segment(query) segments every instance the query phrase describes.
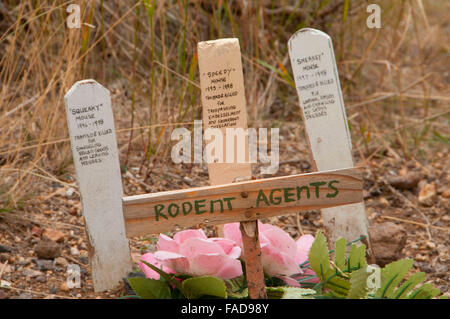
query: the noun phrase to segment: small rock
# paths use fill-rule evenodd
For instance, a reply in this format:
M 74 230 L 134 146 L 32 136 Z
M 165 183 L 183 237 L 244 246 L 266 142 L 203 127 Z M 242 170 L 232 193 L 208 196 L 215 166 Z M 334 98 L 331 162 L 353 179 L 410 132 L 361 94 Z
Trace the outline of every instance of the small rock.
M 69 214 L 73 216 L 79 215 L 78 214 L 78 209 L 76 207 L 72 207 L 69 211 Z
M 434 270 L 429 264 L 425 263 L 421 266 L 421 270 L 427 273 L 433 273 L 434 271 Z
M 35 262 L 38 269 L 39 270 L 44 271 L 49 270 L 53 270 L 54 268 L 54 264 L 53 260 L 39 259 L 35 259 L 34 262 Z
M 31 230 L 32 235 L 38 237 L 40 237 L 41 236 L 43 231 L 40 227 L 34 226 L 33 226 Z
M 0 245 L 0 253 L 7 252 L 12 252 L 12 248 L 8 246 L 2 245 Z
M 65 193 L 66 197 L 70 197 L 74 194 L 75 190 L 74 188 L 70 187 Z
M 58 292 L 58 288 L 54 287 L 51 287 L 49 291 L 50 294 L 57 294 Z
M 436 188 L 434 182 L 428 184 L 424 184 L 421 188 L 418 197 L 418 199 L 421 204 L 425 206 L 430 206 L 433 204 L 434 200 L 436 197 Z
M 389 263 L 400 259 L 402 251 L 406 244 L 407 234 L 402 227 L 391 222 L 386 222 L 371 226 L 369 229 L 369 234 L 372 248 L 377 264 L 382 267 Z
M 9 298 L 8 297 L 4 291 L 2 290 L 0 290 L 0 300 L 5 299 Z
M 70 291 L 70 289 L 65 282 L 61 284 L 59 289 L 62 291 L 66 292 Z
M 450 188 L 448 188 L 442 191 L 442 195 L 443 197 L 448 199 L 449 197 L 450 199 Z
M 41 271 L 34 270 L 30 269 L 26 269 L 22 271 L 22 275 L 23 275 L 28 278 L 33 278 L 44 275 Z
M 71 247 L 70 252 L 72 256 L 79 256 L 80 254 L 79 250 L 75 247 Z
M 380 208 L 386 208 L 390 206 L 390 205 L 388 201 L 385 197 L 379 197 L 378 202 Z
M 426 260 L 426 256 L 425 256 L 421 254 L 416 254 L 415 259 L 417 261 L 421 262 Z
M 5 280 L 1 280 L 0 283 L 0 287 L 10 288 L 11 287 L 11 283 Z
M 65 234 L 57 230 L 49 228 L 46 228 L 43 233 L 43 237 L 44 236 L 51 240 L 55 242 L 60 242 L 64 240 Z
M 34 251 L 36 255 L 39 259 L 53 259 L 59 257 L 61 253 L 61 250 L 59 245 L 53 241 L 49 240 L 42 240 L 35 246 Z
M 38 276 L 37 278 L 36 276 L 36 281 L 40 283 L 45 283 L 47 282 L 47 278 L 44 276 Z
M 55 265 L 65 267 L 67 267 L 68 263 L 68 261 L 63 257 L 57 257 L 55 260 Z
M 186 176 L 182 178 L 184 179 L 183 180 L 186 184 L 191 185 L 193 184 L 193 180 L 190 178 Z
M 444 273 L 444 274 L 448 273 L 448 266 L 444 264 L 439 264 L 435 266 L 435 268 L 436 272 L 440 273 Z
M 24 257 L 20 256 L 19 256 L 17 261 L 16 264 L 18 264 L 20 266 L 25 266 L 29 264 L 30 264 L 31 260 L 29 258 L 25 259 Z
M 416 172 L 409 172 L 402 176 L 392 176 L 387 178 L 387 182 L 394 187 L 401 190 L 408 190 L 413 188 L 418 184 L 422 177 L 420 173 Z

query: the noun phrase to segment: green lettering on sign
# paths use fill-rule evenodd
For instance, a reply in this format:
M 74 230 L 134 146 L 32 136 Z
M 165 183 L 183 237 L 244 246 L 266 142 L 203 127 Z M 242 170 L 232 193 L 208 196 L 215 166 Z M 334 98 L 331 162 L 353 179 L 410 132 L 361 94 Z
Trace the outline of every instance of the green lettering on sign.
M 325 196 L 329 198 L 333 198 L 335 197 L 339 194 L 339 190 L 335 187 L 332 185 L 335 183 L 339 183 L 339 181 L 337 180 L 333 180 L 328 183 L 328 187 L 334 190 L 335 192 L 331 194 L 329 193 Z
M 163 217 L 163 218 L 167 219 L 169 218 L 160 212 L 163 210 L 164 206 L 163 204 L 159 204 L 155 206 L 155 213 L 156 221 L 159 221 L 159 216 Z
M 301 198 L 301 194 L 304 189 L 306 192 L 306 196 L 308 200 L 310 197 L 310 192 L 309 187 L 305 186 L 301 186 L 303 187 L 299 187 L 295 188 L 297 189 L 297 200 L 300 200 Z
M 220 199 L 216 200 L 211 200 L 210 205 L 210 213 L 214 213 L 214 204 L 216 203 L 220 203 L 220 212 L 223 213 L 224 211 L 223 201 Z
M 192 204 L 189 202 L 183 202 L 182 207 L 183 212 L 184 216 L 188 215 L 192 210 L 193 208 Z M 189 206 L 189 210 L 187 210 L 185 205 L 187 204 Z
M 315 190 L 316 198 L 319 198 L 319 187 L 324 185 L 327 183 L 325 182 L 313 182 L 315 183 L 310 183 L 310 185 L 315 187 Z
M 282 199 L 283 198 L 279 197 L 274 198 L 273 194 L 277 191 L 281 192 L 283 190 L 279 189 L 273 189 L 270 193 L 270 202 L 275 205 L 279 205 L 281 203 Z
M 198 215 L 202 214 L 206 212 L 206 210 L 201 211 L 200 208 L 204 208 L 205 206 L 204 202 L 207 200 L 205 199 L 201 200 L 196 200 L 194 204 L 195 206 L 195 213 Z M 201 203 L 203 204 L 200 204 Z
M 264 201 L 268 207 L 269 206 L 270 206 L 269 202 L 266 196 L 263 191 L 264 190 L 259 190 L 256 202 L 256 207 L 260 207 L 259 206 L 260 201 Z

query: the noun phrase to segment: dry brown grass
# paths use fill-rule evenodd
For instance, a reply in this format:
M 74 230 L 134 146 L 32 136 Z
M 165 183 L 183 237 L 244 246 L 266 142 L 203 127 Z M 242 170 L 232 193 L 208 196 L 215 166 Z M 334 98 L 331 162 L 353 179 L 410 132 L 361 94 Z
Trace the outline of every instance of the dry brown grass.
M 175 0 L 155 1 L 157 7 L 151 8 L 152 1 L 19 1 L 7 0 L 0 6 L 0 211 L 18 207 L 36 192 L 35 186 L 55 182 L 72 184 L 72 158 L 66 125 L 63 96 L 75 81 L 93 77 L 111 90 L 122 165 L 137 165 L 144 176 L 151 172 L 152 163 L 166 160 L 171 128 L 179 123 L 187 126 L 201 115 L 198 82 L 196 47 L 198 41 L 224 37 L 239 37 L 243 56 L 250 125 L 279 125 L 284 122 L 300 122 L 298 100 L 292 84 L 287 49 L 287 39 L 298 29 L 306 26 L 319 28 L 329 33 L 333 38 L 355 146 L 361 160 L 369 159 L 389 151 L 401 160 L 412 158 L 425 163 L 430 160 L 428 152 L 448 147 L 449 63 L 449 2 L 444 0 L 428 0 L 378 1 L 383 8 L 382 30 L 368 29 L 365 23 L 367 1 L 224 1 L 190 1 Z M 67 4 L 81 2 L 83 27 L 70 31 L 65 25 Z M 346 3 L 350 3 L 349 11 L 344 10 Z

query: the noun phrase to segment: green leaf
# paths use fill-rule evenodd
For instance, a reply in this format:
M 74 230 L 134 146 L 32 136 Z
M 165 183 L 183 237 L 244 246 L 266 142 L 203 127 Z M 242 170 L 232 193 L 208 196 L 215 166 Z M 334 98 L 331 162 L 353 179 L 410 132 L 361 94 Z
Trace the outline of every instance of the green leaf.
M 358 270 L 351 273 L 351 277 L 350 282 L 351 286 L 347 296 L 346 298 L 349 299 L 362 299 L 366 298 L 367 294 L 367 279 L 369 275 L 367 271 L 367 267 L 366 266 Z
M 186 298 L 198 298 L 204 296 L 209 296 L 223 298 L 227 298 L 227 293 L 225 283 L 222 279 L 216 277 L 210 276 L 203 276 L 201 277 L 196 277 L 184 280 L 182 283 L 183 290 L 186 294 Z
M 135 277 L 131 278 L 128 278 L 128 281 L 133 290 L 137 295 L 143 299 L 170 299 L 171 297 L 170 290 L 169 286 L 165 283 L 159 280 L 152 279 L 139 277 Z
M 430 299 L 440 294 L 440 290 L 436 288 L 430 283 L 426 283 L 419 288 L 408 296 L 408 299 Z
M 340 277 L 338 271 L 331 267 L 329 257 L 329 253 L 325 236 L 319 231 L 316 236 L 314 241 L 310 249 L 308 256 L 312 270 L 316 273 L 320 280 L 323 286 L 331 289 L 338 294 L 344 296 L 346 295 L 350 287 L 350 283 L 345 279 Z
M 225 280 L 224 281 L 226 286 L 226 290 L 229 298 L 239 298 L 239 299 L 248 297 L 248 288 L 245 287 L 245 281 L 244 276 L 241 276 L 236 278 Z
M 359 269 L 366 266 L 366 258 L 365 256 L 366 252 L 366 248 L 364 244 L 357 246 L 353 244 L 350 250 L 347 264 L 348 270 L 357 269 Z
M 346 239 L 342 237 L 336 241 L 335 258 L 335 264 L 338 268 L 342 270 L 345 269 L 346 261 L 345 263 L 346 255 Z
M 426 276 L 424 272 L 417 272 L 419 273 L 415 273 L 405 282 L 397 289 L 395 290 L 394 294 L 394 298 L 397 299 L 407 299 L 407 296 L 409 292 L 413 290 L 415 286 L 422 282 L 426 279 Z
M 314 299 L 314 295 L 316 295 L 316 291 L 312 289 L 299 288 L 293 287 L 266 287 L 266 292 L 269 299 Z
M 393 262 L 385 266 L 381 271 L 381 286 L 376 293 L 376 297 L 387 298 L 395 298 L 394 290 L 401 281 L 412 267 L 413 263 L 413 259 L 403 259 L 398 261 Z
M 330 265 L 329 258 L 329 253 L 327 245 L 327 242 L 325 237 L 320 230 L 319 230 L 311 247 L 309 251 L 308 258 L 312 269 L 317 275 L 321 281 L 325 281 L 328 277 L 334 273 Z
M 181 283 L 177 280 L 173 278 L 173 275 L 170 275 L 165 272 L 157 267 L 143 260 L 139 260 L 143 263 L 155 271 L 168 282 L 175 286 L 185 297 L 186 295 L 183 290 Z
M 248 298 L 248 288 L 244 288 L 242 291 L 243 292 L 233 292 L 227 291 L 228 297 L 229 298 L 241 299 Z

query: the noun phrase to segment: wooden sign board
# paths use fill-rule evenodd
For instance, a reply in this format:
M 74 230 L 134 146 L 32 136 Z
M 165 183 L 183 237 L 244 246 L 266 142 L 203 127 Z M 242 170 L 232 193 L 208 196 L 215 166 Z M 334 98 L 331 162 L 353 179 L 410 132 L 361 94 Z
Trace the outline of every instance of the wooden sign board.
M 353 167 L 353 160 L 351 150 L 352 145 L 338 73 L 331 38 L 326 34 L 318 30 L 306 28 L 298 31 L 290 39 L 288 44 L 291 63 L 309 145 L 315 167 L 317 171 L 329 170 Z M 339 237 L 344 237 L 349 241 L 357 239 L 362 235 L 368 236 L 368 223 L 363 202 L 351 205 L 322 209 L 322 216 L 330 241 L 334 243 Z
M 66 111 L 75 168 L 80 191 L 84 217 L 88 234 L 90 259 L 94 286 L 96 291 L 101 291 L 113 288 L 131 271 L 131 259 L 128 241 L 125 235 L 122 201 L 123 193 L 116 138 L 109 91 L 93 80 L 86 80 L 75 83 L 65 96 Z
M 227 184 L 132 196 L 124 197 L 124 215 L 128 237 L 170 231 L 177 227 L 190 227 L 200 224 L 206 225 L 223 224 L 232 222 L 253 220 L 280 215 L 301 210 L 309 210 L 360 202 L 362 201 L 362 175 L 360 169 L 355 168 L 315 173 L 278 177 Z

